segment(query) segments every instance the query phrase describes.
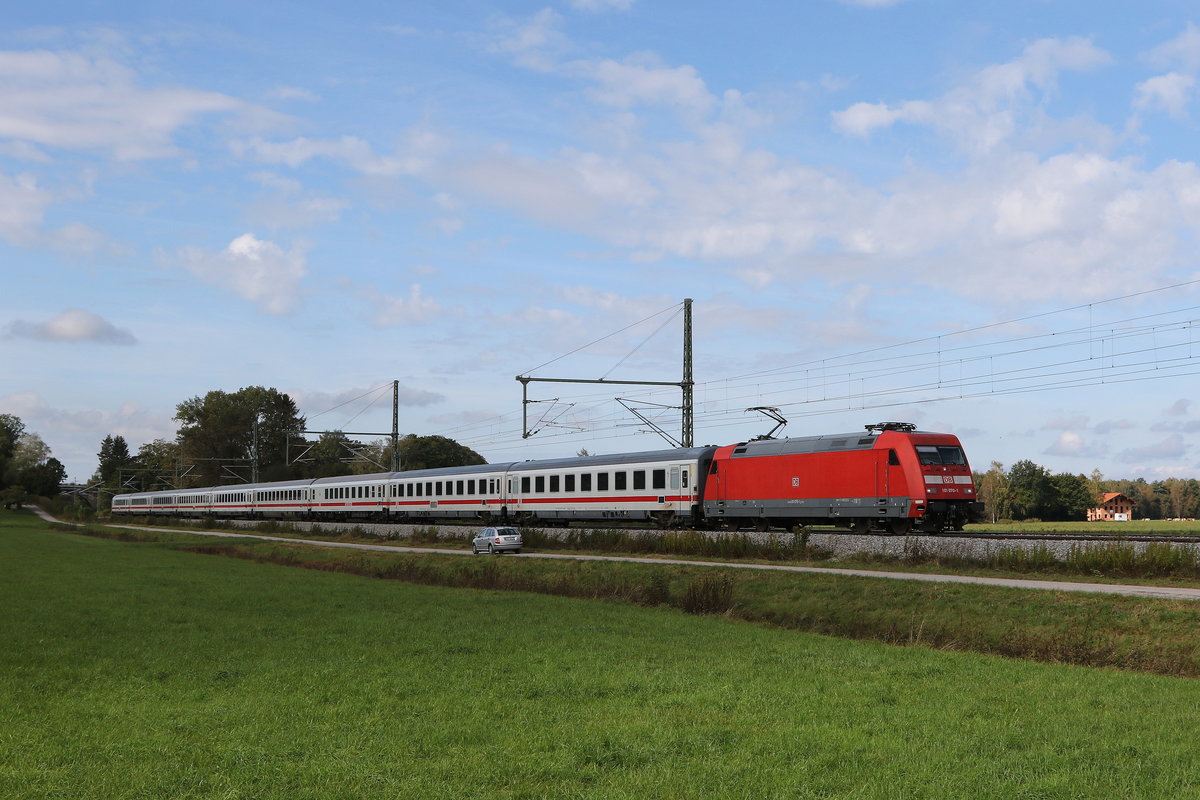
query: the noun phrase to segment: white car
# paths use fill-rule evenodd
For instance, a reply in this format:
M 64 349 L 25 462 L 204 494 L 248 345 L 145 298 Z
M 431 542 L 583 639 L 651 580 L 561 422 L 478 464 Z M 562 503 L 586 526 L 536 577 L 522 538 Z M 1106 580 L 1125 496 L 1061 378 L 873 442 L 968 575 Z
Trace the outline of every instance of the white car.
M 489 527 L 484 529 L 473 538 L 472 543 L 473 554 L 487 553 L 494 554 L 506 551 L 520 553 L 523 545 L 523 538 L 519 530 L 509 527 Z

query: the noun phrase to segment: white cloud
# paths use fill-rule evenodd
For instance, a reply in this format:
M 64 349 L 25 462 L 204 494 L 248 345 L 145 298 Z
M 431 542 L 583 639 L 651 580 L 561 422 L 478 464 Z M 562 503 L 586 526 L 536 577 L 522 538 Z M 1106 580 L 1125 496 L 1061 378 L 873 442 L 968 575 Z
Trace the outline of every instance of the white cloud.
M 220 253 L 209 253 L 196 248 L 185 248 L 178 257 L 186 269 L 206 282 L 216 285 L 256 304 L 260 310 L 270 314 L 281 314 L 291 312 L 298 302 L 301 282 L 306 273 L 306 254 L 301 247 L 286 251 L 275 243 L 258 239 L 248 232 L 236 238 Z
M 592 82 L 590 98 L 629 117 L 634 106 L 682 110 L 693 138 L 647 146 L 635 134 L 614 138 L 609 155 L 565 150 L 549 157 L 516 156 L 499 147 L 486 157 L 454 165 L 447 173 L 462 194 L 516 210 L 542 221 L 583 231 L 651 260 L 665 256 L 737 262 L 736 271 L 755 286 L 823 269 L 837 260 L 836 280 L 866 280 L 903 271 L 913 283 L 953 281 L 959 292 L 1002 301 L 1068 295 L 1101 296 L 1109 286 L 1128 280 L 1143 282 L 1174 264 L 1189 236 L 1187 228 L 1200 229 L 1200 182 L 1195 165 L 1170 162 L 1148 173 L 1136 161 L 1115 159 L 1080 148 L 1043 159 L 1012 147 L 1032 134 L 1095 139 L 1104 126 L 1060 123 L 1045 116 L 1043 105 L 1063 72 L 1091 70 L 1110 62 L 1110 56 L 1084 37 L 1035 40 L 1014 60 L 977 69 L 958 87 L 933 100 L 854 104 L 833 116 L 845 133 L 862 136 L 900 121 L 932 126 L 974 156 L 966 170 L 945 175 L 912 171 L 880 188 L 743 145 L 746 122 L 714 121 L 712 112 L 728 104 L 713 97 L 696 69 L 664 65 L 647 55 L 622 60 L 554 62 L 561 76 Z M 976 266 L 967 274 L 959 267 L 968 260 Z
M 251 175 L 250 179 L 260 184 L 268 191 L 251 202 L 247 208 L 247 218 L 251 223 L 266 226 L 274 229 L 292 227 L 310 227 L 321 224 L 336 222 L 350 205 L 348 201 L 340 198 L 321 197 L 305 190 L 300 182 L 289 178 L 285 178 L 270 172 L 259 172 Z
M 611 59 L 572 62 L 565 67 L 570 73 L 595 83 L 595 88 L 589 90 L 589 95 L 600 103 L 622 109 L 640 105 L 673 107 L 703 114 L 712 109 L 716 101 L 693 66 L 664 67 L 651 56 L 642 55 L 619 62 Z
M 1118 456 L 1119 460 L 1129 463 L 1159 462 L 1169 459 L 1178 460 L 1185 456 L 1189 449 L 1182 434 L 1175 433 L 1158 442 L 1138 448 L 1133 448 L 1122 451 Z
M 568 4 L 574 9 L 587 12 L 629 11 L 637 0 L 568 0 Z
M 1081 415 L 1076 416 L 1055 418 L 1046 421 L 1042 427 L 1047 430 L 1054 430 L 1073 431 L 1087 428 L 1089 422 L 1088 417 Z
M 897 108 L 890 107 L 885 103 L 876 103 L 858 102 L 842 111 L 836 111 L 832 113 L 835 128 L 855 137 L 866 138 L 877 129 L 889 127 L 897 121 L 919 122 L 928 117 L 929 103 L 908 102 Z
M 45 233 L 44 239 L 49 245 L 58 251 L 75 255 L 90 255 L 101 253 L 117 256 L 128 255 L 129 248 L 116 242 L 106 234 L 88 225 L 76 222 Z
M 544 8 L 522 23 L 504 21 L 505 30 L 488 47 L 491 52 L 512 56 L 517 64 L 524 67 L 541 71 L 549 71 L 554 69 L 562 52 L 570 48 L 570 42 L 560 29 L 563 21 L 562 16 L 550 8 Z
M 178 130 L 210 114 L 270 115 L 228 95 L 177 87 L 144 88 L 133 70 L 109 58 L 73 52 L 39 51 L 0 51 L 0 138 L 46 148 L 107 151 L 121 161 L 175 156 L 180 152 L 172 140 Z
M 1181 33 L 1174 38 L 1150 50 L 1145 56 L 1146 60 L 1157 66 L 1167 68 L 1176 67 L 1192 73 L 1200 72 L 1200 30 L 1190 21 Z
M 315 158 L 322 158 L 338 162 L 364 175 L 379 177 L 395 177 L 415 175 L 427 170 L 445 146 L 442 138 L 432 131 L 421 127 L 416 127 L 405 132 L 394 155 L 378 155 L 367 141 L 354 136 L 344 136 L 335 140 L 316 140 L 303 137 L 284 142 L 272 142 L 258 137 L 232 143 L 233 152 L 240 157 L 296 168 Z
M 1179 398 L 1163 411 L 1164 416 L 1174 417 L 1187 416 L 1193 403 L 1192 399 L 1186 398 Z
M 308 102 L 315 102 L 321 99 L 319 95 L 307 89 L 301 87 L 285 86 L 279 86 L 270 95 L 274 98 L 284 100 L 292 100 Z
M 1173 72 L 1154 77 L 1138 84 L 1135 88 L 1134 107 L 1164 111 L 1172 117 L 1179 118 L 1184 116 L 1196 80 L 1193 76 Z
M 1200 230 L 1200 168 L 1171 161 L 1147 172 L 1132 160 L 1116 160 L 1092 153 L 1067 153 L 1042 160 L 1030 153 L 988 159 L 959 173 L 944 176 L 915 172 L 881 187 L 864 186 L 843 175 L 828 173 L 717 137 L 661 147 L 657 153 L 629 152 L 606 156 L 568 151 L 540 160 L 496 150 L 486 159 L 456 166 L 451 174 L 458 193 L 518 211 L 547 223 L 578 230 L 640 253 L 729 263 L 760 287 L 774 277 L 795 280 L 810 274 L 833 275 L 838 282 L 900 276 L 914 284 L 946 285 L 950 279 L 957 292 L 1003 302 L 1025 298 L 1102 297 L 1115 285 L 1152 282 L 1184 256 L 1190 232 Z
M 1018 116 L 1036 110 L 1031 101 L 1031 88 L 1046 92 L 1052 90 L 1060 73 L 1092 70 L 1109 62 L 1110 56 L 1083 37 L 1071 37 L 1064 39 L 1042 39 L 1029 44 L 1015 60 L 981 68 L 960 86 L 933 100 L 908 100 L 894 104 L 859 102 L 832 114 L 834 127 L 852 136 L 866 137 L 876 130 L 902 122 L 933 127 L 957 143 L 962 150 L 975 153 L 986 153 L 1012 138 L 1018 127 Z
M 1095 448 L 1088 446 L 1079 434 L 1071 431 L 1064 431 L 1058 437 L 1054 443 L 1043 452 L 1047 455 L 1073 457 L 1084 457 L 1099 454 Z
M 24 174 L 11 177 L 0 171 L 0 238 L 15 245 L 29 244 L 35 239 L 46 210 L 52 202 L 51 194 L 38 186 L 37 180 L 32 175 Z
M 18 160 L 46 164 L 54 161 L 44 151 L 26 142 L 9 141 L 0 143 L 0 155 Z
M 666 66 L 652 53 L 638 53 L 619 60 L 609 58 L 564 60 L 563 55 L 573 47 L 561 30 L 562 16 L 547 8 L 538 12 L 523 24 L 509 23 L 509 29 L 489 46 L 492 52 L 510 56 L 520 66 L 542 72 L 557 72 L 595 84 L 587 93 L 596 102 L 617 109 L 626 109 L 642 106 L 660 106 L 704 115 L 716 107 L 716 99 L 707 88 L 695 67 L 689 65 Z
M 1200 420 L 1171 420 L 1158 422 L 1151 426 L 1150 430 L 1154 432 L 1173 432 L 1189 434 L 1193 434 L 1200 433 Z
M 412 283 L 407 296 L 385 295 L 370 289 L 368 293 L 375 307 L 374 323 L 382 327 L 391 327 L 420 324 L 436 318 L 447 312 L 445 308 L 434 299 L 426 297 L 420 283 Z
M 1131 421 L 1122 419 L 1116 420 L 1107 420 L 1097 423 L 1094 428 L 1094 432 L 1101 435 L 1105 435 L 1116 431 L 1133 429 L 1137 426 Z
M 8 326 L 8 336 L 51 342 L 88 342 L 104 344 L 131 345 L 136 343 L 136 338 L 128 330 L 119 328 L 96 314 L 82 309 L 69 309 L 42 324 L 18 320 Z

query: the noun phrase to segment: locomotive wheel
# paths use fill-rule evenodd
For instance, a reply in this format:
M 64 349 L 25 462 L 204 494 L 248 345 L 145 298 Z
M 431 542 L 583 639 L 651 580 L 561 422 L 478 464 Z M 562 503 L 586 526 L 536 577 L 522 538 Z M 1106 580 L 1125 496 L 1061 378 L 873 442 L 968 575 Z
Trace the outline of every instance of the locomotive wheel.
M 912 523 L 911 519 L 905 518 L 893 518 L 888 520 L 888 527 L 891 533 L 895 535 L 906 535 L 912 530 Z
M 761 517 L 756 520 L 755 527 L 756 532 L 766 532 L 769 528 L 769 519 Z
M 856 534 L 863 535 L 868 533 L 872 526 L 872 521 L 868 519 L 855 519 L 851 525 L 852 531 Z

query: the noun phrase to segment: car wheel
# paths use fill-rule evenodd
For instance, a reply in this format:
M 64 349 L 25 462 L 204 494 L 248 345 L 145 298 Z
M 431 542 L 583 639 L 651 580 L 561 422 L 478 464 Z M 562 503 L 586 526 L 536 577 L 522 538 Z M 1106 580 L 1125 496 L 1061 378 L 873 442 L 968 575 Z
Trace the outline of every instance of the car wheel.
M 489 555 L 495 555 L 496 553 L 492 544 L 489 543 L 487 551 Z
M 472 554 L 474 555 L 478 555 L 479 553 L 478 549 L 477 548 L 473 543 L 472 545 Z

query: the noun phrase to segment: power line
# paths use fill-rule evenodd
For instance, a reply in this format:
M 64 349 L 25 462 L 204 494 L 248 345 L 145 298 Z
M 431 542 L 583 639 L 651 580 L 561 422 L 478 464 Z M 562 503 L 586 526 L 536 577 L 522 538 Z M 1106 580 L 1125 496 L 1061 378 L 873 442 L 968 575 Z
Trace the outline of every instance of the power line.
M 614 337 L 648 321 L 660 315 L 673 310 L 677 311 L 683 304 L 679 303 L 655 313 L 641 320 L 586 344 L 541 364 L 529 370 L 519 373 L 523 376 L 527 376 L 540 369 L 606 340 Z
M 920 404 L 1109 384 L 1114 385 L 1194 375 L 1198 357 L 1193 333 L 1200 318 L 1168 319 L 1196 312 L 1197 305 L 1081 325 L 1043 333 L 944 347 L 947 338 L 1095 307 L 1195 285 L 1199 279 L 987 325 L 833 357 L 763 370 L 696 384 L 705 392 L 724 391 L 724 398 L 702 400 L 696 417 L 712 429 L 746 425 L 744 406 L 766 402 L 791 409 L 788 413 L 802 417 Z M 599 414 L 579 403 L 606 397 L 597 393 L 562 398 L 576 403 L 575 410 L 593 417 L 585 436 L 591 440 L 622 438 L 639 425 L 621 415 Z M 472 447 L 502 446 L 520 443 L 512 436 L 481 433 L 469 442 Z M 886 358 L 880 353 L 937 341 L 938 347 Z M 927 373 L 930 378 L 868 388 L 868 384 Z M 1021 365 L 1020 358 L 1062 351 L 1064 356 Z M 584 438 L 586 433 L 566 430 L 546 436 L 556 440 Z M 1073 348 L 1087 348 L 1077 359 L 1065 355 Z M 799 400 L 786 399 L 802 389 L 808 396 Z M 647 391 L 630 397 L 653 397 L 658 393 Z M 1138 339 L 1148 339 L 1146 346 L 1135 346 Z

